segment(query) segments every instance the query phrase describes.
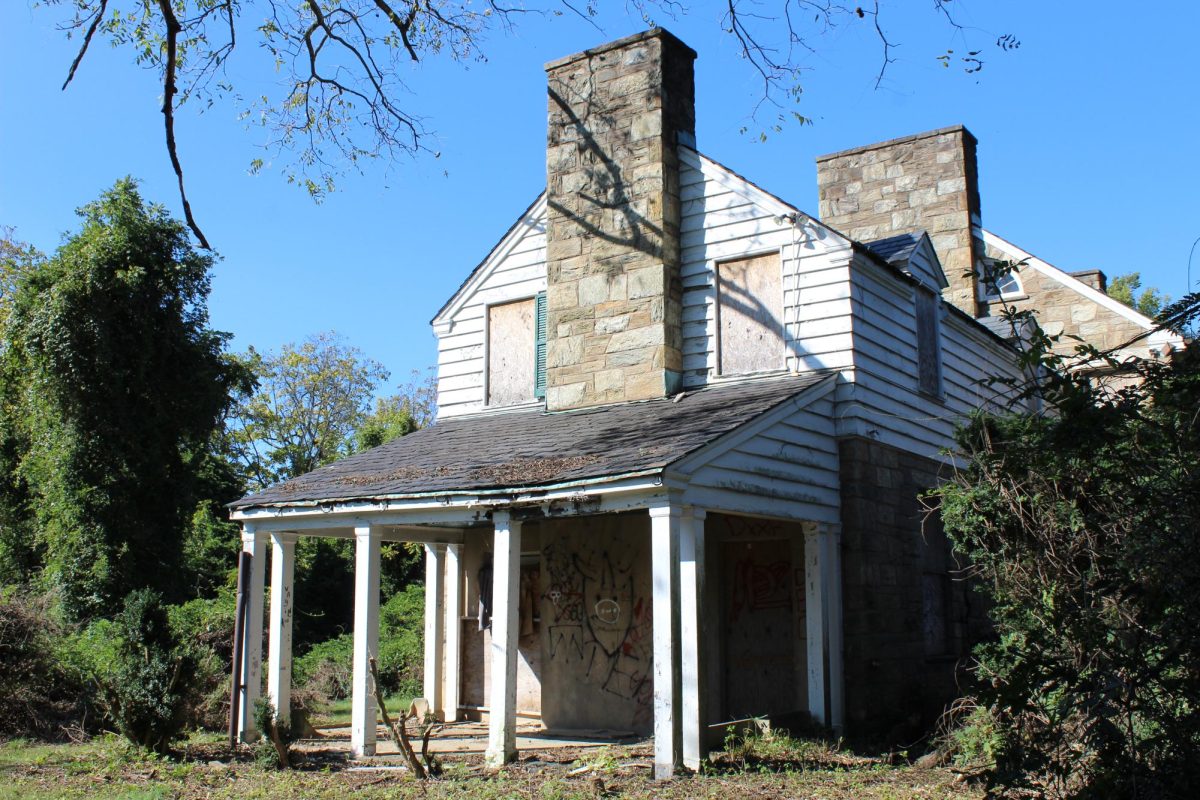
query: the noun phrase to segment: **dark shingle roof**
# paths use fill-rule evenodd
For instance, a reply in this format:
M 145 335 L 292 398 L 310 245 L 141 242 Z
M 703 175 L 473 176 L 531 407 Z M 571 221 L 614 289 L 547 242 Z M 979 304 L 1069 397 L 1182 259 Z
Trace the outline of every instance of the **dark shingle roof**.
M 805 375 L 705 388 L 675 398 L 602 406 L 552 414 L 535 410 L 451 418 L 386 444 L 319 469 L 229 504 L 235 510 L 266 505 L 403 496 L 418 494 L 535 486 L 660 469 L 749 421 L 801 391 L 818 383 L 825 375 Z
M 901 267 L 906 263 L 919 243 L 924 232 L 904 233 L 865 243 L 868 248 L 894 266 Z

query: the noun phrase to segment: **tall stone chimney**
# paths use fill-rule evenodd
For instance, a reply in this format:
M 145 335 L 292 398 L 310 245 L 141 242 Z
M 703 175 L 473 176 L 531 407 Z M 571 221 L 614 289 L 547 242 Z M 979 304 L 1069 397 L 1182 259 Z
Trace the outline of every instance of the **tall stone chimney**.
M 547 408 L 552 411 L 612 402 L 658 398 L 677 391 L 682 371 L 679 164 L 677 142 L 694 143 L 694 52 L 666 30 L 653 29 L 547 64 L 549 107 L 547 150 L 548 229 L 547 234 Z
M 855 240 L 866 242 L 898 234 L 924 230 L 928 233 L 949 282 L 944 298 L 972 316 L 978 316 L 977 271 L 984 253 L 976 157 L 976 138 L 963 126 L 954 126 L 817 157 L 820 220 Z

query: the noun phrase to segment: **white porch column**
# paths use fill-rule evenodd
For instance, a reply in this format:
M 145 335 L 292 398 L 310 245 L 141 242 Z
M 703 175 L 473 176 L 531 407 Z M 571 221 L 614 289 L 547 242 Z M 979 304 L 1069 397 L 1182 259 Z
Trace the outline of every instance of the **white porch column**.
M 355 595 L 352 694 L 351 752 L 354 757 L 374 755 L 376 747 L 376 688 L 370 674 L 368 658 L 378 656 L 379 626 L 380 562 L 381 544 L 380 529 L 375 526 L 364 525 L 355 528 L 356 551 L 355 556 Z
M 681 761 L 681 729 L 680 700 L 681 688 L 679 618 L 679 548 L 681 507 L 669 503 L 649 510 L 651 521 L 652 589 L 654 728 L 654 774 L 656 779 L 672 778 Z
M 443 639 L 441 634 L 442 626 L 444 589 L 443 585 L 445 546 L 438 544 L 425 544 L 425 564 L 426 570 L 425 589 L 424 672 L 423 692 L 432 713 L 436 714 L 442 707 L 442 653 Z
M 271 590 L 268 675 L 268 696 L 281 722 L 290 723 L 290 703 L 292 671 L 293 588 L 296 534 L 288 532 L 271 533 L 272 551 Z
M 239 719 L 239 740 L 250 743 L 258 740 L 259 734 L 254 719 L 254 707 L 261 695 L 262 642 L 264 602 L 264 588 L 267 533 L 257 532 L 251 524 L 243 526 L 242 541 L 242 550 L 250 555 L 250 574 L 246 576 L 245 589 L 247 597 L 243 645 L 243 658 L 241 678 L 241 697 Z
M 806 636 L 807 644 L 809 710 L 817 721 L 840 732 L 844 723 L 844 692 L 841 579 L 840 527 L 836 525 L 805 525 Z
M 702 762 L 708 757 L 705 669 L 703 648 L 705 611 L 704 607 L 705 587 L 704 559 L 705 547 L 704 529 L 706 513 L 703 509 L 684 508 L 681 519 L 679 545 L 680 621 L 681 649 L 681 679 L 682 753 L 684 767 L 694 771 L 699 770 Z
M 489 744 L 485 758 L 489 765 L 498 766 L 516 758 L 515 724 L 518 633 L 518 598 L 521 543 L 521 522 L 512 520 L 508 511 L 494 511 L 493 515 L 494 529 L 494 551 L 491 629 L 491 682 L 489 700 Z
M 461 651 L 462 609 L 462 583 L 461 544 L 450 544 L 446 546 L 445 571 L 446 591 L 445 595 L 443 648 L 444 652 L 444 668 L 443 695 L 444 722 L 452 722 L 457 720 L 459 701 Z
M 829 724 L 825 699 L 826 685 L 826 582 L 824 578 L 825 560 L 822 556 L 821 537 L 818 528 L 814 525 L 806 524 L 804 528 L 805 545 L 806 637 L 807 652 L 808 700 L 808 711 L 819 724 Z

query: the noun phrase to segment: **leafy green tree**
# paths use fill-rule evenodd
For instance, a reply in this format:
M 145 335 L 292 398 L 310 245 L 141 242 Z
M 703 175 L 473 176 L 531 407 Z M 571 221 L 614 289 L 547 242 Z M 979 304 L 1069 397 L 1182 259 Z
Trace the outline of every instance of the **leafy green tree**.
M 1044 368 L 1033 390 L 1047 403 L 1045 413 L 979 414 L 957 434 L 962 460 L 952 480 L 936 492 L 947 533 L 969 559 L 988 598 L 996 638 L 977 649 L 978 696 L 995 740 L 987 777 L 994 788 L 1049 797 L 1187 797 L 1200 782 L 1200 578 L 1200 418 L 1200 350 L 1193 344 L 1167 364 L 1149 360 L 1135 363 L 1141 381 L 1113 392 L 1049 351 L 1049 343 L 1036 335 L 1030 356 Z M 1192 295 L 1163 313 L 1178 327 L 1200 313 L 1200 295 Z
M 1157 288 L 1147 288 L 1139 294 L 1141 286 L 1140 272 L 1132 272 L 1115 277 L 1108 283 L 1107 294 L 1148 317 L 1156 318 L 1163 308 L 1171 303 L 1170 297 L 1159 292 Z
M 9 226 L 2 226 L 0 230 L 0 329 L 7 317 L 20 280 L 24 276 L 34 270 L 44 259 L 44 255 L 31 245 L 18 241 L 15 237 L 15 229 Z
M 252 349 L 244 361 L 259 378 L 259 390 L 240 404 L 231 427 L 230 441 L 252 485 L 263 487 L 310 471 L 349 453 L 352 435 L 367 419 L 375 390 L 389 375 L 386 369 L 333 332 L 315 334 L 300 345 L 288 344 L 277 354 L 261 355 Z
M 350 449 L 354 452 L 360 452 L 380 445 L 433 423 L 436 412 L 436 378 L 432 369 L 423 375 L 420 371 L 413 370 L 413 379 L 396 394 L 376 400 L 374 411 L 366 417 L 353 434 Z
M 211 441 L 231 403 L 231 394 L 251 387 L 252 375 L 223 351 L 229 335 L 209 329 L 206 304 L 212 258 L 193 249 L 186 230 L 159 206 L 144 203 L 133 180 L 126 177 L 78 212 L 83 225 L 48 259 L 20 278 L 0 351 L 0 476 L 0 523 L 34 537 L 47 580 L 59 589 L 68 616 L 79 618 L 108 613 L 131 589 L 149 586 L 176 600 L 185 591 L 179 575 L 184 532 L 208 485 L 202 473 L 211 456 Z

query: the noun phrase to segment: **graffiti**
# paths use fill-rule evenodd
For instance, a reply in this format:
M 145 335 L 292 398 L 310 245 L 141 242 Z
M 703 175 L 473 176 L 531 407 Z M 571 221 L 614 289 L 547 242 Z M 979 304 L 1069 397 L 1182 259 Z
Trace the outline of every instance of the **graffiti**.
M 791 608 L 791 567 L 787 561 L 778 561 L 765 564 L 759 563 L 750 558 L 746 558 L 734 564 L 731 602 L 729 608 L 729 622 L 736 622 L 744 612 L 752 613 L 765 610 Z
M 544 549 L 543 560 L 548 581 L 543 601 L 552 622 L 548 628 L 550 658 L 565 663 L 578 663 L 585 681 L 612 695 L 635 702 L 637 708 L 635 724 L 648 720 L 652 701 L 652 652 L 650 603 L 635 592 L 633 557 L 618 557 L 608 550 L 584 546 L 575 551 L 555 542 Z

